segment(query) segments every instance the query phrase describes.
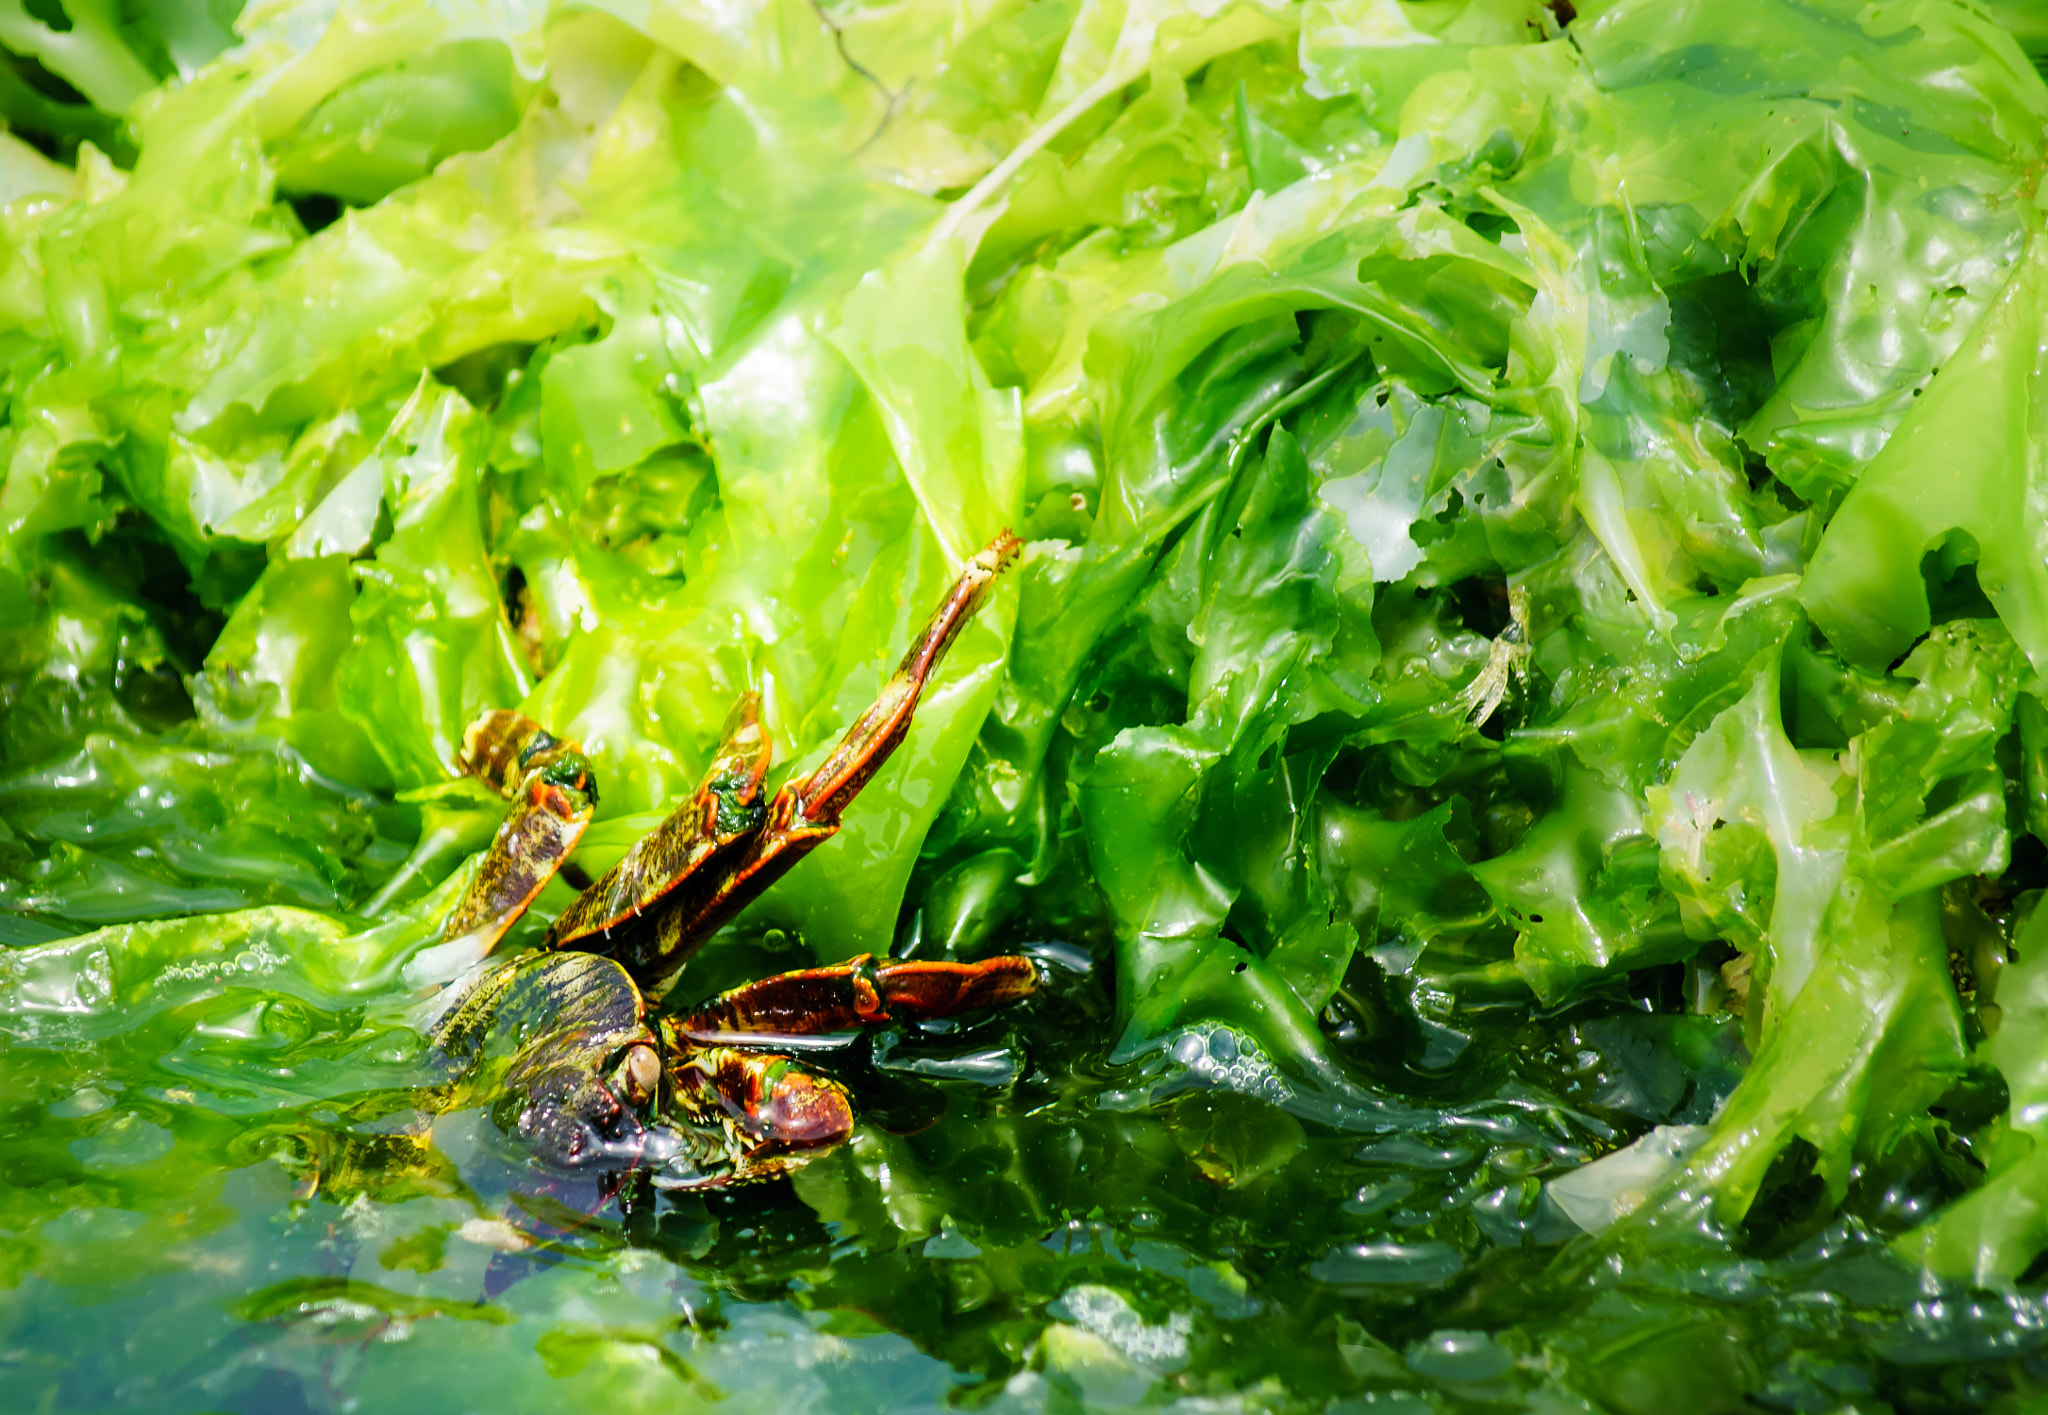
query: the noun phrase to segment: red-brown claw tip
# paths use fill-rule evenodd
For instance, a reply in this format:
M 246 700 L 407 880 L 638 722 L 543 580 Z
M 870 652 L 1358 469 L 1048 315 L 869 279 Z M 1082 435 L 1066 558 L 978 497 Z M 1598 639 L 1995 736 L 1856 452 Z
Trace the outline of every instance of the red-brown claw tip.
M 763 1102 L 759 1119 L 762 1132 L 773 1138 L 780 1148 L 806 1150 L 837 1145 L 852 1131 L 854 1120 L 850 1098 L 845 1090 L 835 1082 L 803 1071 L 786 1072 Z

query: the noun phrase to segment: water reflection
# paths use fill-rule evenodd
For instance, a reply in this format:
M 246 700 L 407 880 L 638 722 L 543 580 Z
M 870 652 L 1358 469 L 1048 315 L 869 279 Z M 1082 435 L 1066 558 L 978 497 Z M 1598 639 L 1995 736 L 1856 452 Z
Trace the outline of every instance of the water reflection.
M 1670 1078 L 1701 1075 L 1714 1024 L 1600 1004 L 1548 1021 L 1478 1017 L 1461 1060 L 1404 1094 L 1400 1057 L 1354 1055 L 1365 1105 L 1306 1091 L 1291 1109 L 1206 1084 L 1178 1051 L 1211 1059 L 1241 1043 L 1209 1034 L 1112 1065 L 1109 999 L 1071 948 L 1041 996 L 997 1013 L 882 1034 L 811 1055 L 863 1100 L 856 1139 L 787 1182 L 695 1196 L 539 1172 L 477 1108 L 438 1112 L 414 994 L 388 982 L 399 952 L 343 944 L 318 916 L 264 910 L 198 934 L 198 921 L 3 955 L 0 1026 L 7 1034 L 0 1150 L 0 1372 L 10 1408 L 289 1411 L 448 1409 L 1022 1410 L 1455 1408 L 1581 1402 L 1660 1415 L 1753 1396 L 1793 1410 L 1879 1397 L 1899 1408 L 1982 1409 L 2048 1379 L 2048 1315 L 2032 1294 L 1996 1301 L 1923 1293 L 1858 1214 L 1736 1254 L 1716 1241 L 1646 1247 L 1611 1265 L 1547 1197 L 1545 1181 L 1660 1124 L 1692 1122 L 1717 1096 Z M 706 991 L 763 961 L 738 945 L 706 968 Z

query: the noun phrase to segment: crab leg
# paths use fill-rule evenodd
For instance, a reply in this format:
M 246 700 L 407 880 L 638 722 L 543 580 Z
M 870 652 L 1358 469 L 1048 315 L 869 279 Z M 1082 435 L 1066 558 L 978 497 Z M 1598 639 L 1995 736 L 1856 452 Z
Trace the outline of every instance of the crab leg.
M 1019 555 L 1022 545 L 1007 529 L 970 561 L 878 697 L 816 770 L 783 786 L 768 807 L 766 823 L 730 868 L 713 886 L 664 910 L 650 952 L 633 966 L 646 977 L 674 968 L 703 940 L 776 881 L 808 853 L 840 830 L 844 810 L 881 768 L 908 733 L 919 699 L 948 649 L 983 603 L 997 575 Z
M 578 743 L 557 739 L 532 719 L 511 710 L 491 710 L 482 714 L 468 727 L 456 766 L 514 801 L 469 886 L 444 925 L 444 938 L 475 936 L 488 954 L 563 864 L 590 822 L 598 798 L 594 774 Z
M 877 965 L 869 954 L 838 966 L 784 973 L 725 992 L 686 1016 L 660 1022 L 666 1035 L 699 1044 L 723 1041 L 757 1044 L 775 1037 L 809 1037 L 863 1026 L 936 1018 L 1022 998 L 1037 988 L 1038 970 L 1028 958 L 1007 955 L 972 964 L 912 961 Z
M 550 929 L 545 946 L 558 949 L 580 944 L 613 953 L 634 972 L 645 977 L 656 960 L 649 955 L 652 931 L 632 928 L 644 911 L 674 890 L 690 890 L 694 877 L 709 875 L 710 881 L 697 887 L 700 894 L 716 887 L 717 864 L 724 863 L 765 820 L 759 792 L 773 746 L 761 723 L 759 694 L 748 692 L 738 700 L 728 716 L 722 742 L 696 792 L 647 835 L 638 840 L 616 866 L 585 890 Z

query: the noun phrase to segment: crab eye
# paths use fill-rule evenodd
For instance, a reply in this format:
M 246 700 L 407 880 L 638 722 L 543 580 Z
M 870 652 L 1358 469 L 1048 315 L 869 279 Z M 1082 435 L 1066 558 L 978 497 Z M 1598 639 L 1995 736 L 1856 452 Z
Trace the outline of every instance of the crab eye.
M 540 779 L 547 784 L 563 789 L 583 792 L 594 806 L 598 798 L 595 783 L 591 778 L 587 763 L 581 755 L 572 753 L 545 764 L 540 770 Z
M 621 1084 L 627 1102 L 635 1107 L 644 1105 L 654 1094 L 660 1080 L 661 1066 L 659 1058 L 654 1049 L 646 1044 L 636 1044 L 627 1050 L 619 1072 Z

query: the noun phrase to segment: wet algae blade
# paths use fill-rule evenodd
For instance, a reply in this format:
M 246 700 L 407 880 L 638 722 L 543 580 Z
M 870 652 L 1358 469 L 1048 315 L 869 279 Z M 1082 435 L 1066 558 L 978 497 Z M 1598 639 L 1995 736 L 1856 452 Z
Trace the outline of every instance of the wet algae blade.
M 1951 0 L 1335 0 L 1168 3 L 479 5 L 35 1 L 0 15 L 0 1409 L 176 1411 L 489 1410 L 2024 1411 L 2048 1397 L 2042 1075 L 2048 1075 L 2048 476 L 2039 424 L 2048 267 L 2040 6 Z M 574 1155 L 499 1085 L 528 1061 L 599 1082 L 635 1155 L 686 1049 L 738 1136 L 784 1083 L 858 1101 L 794 1174 L 701 1193 Z M 906 728 L 901 655 L 976 552 L 1009 526 L 1022 555 L 957 624 Z M 760 896 L 705 897 L 675 937 L 620 929 L 707 863 Z M 520 1006 L 465 1031 L 463 972 L 490 952 Z

